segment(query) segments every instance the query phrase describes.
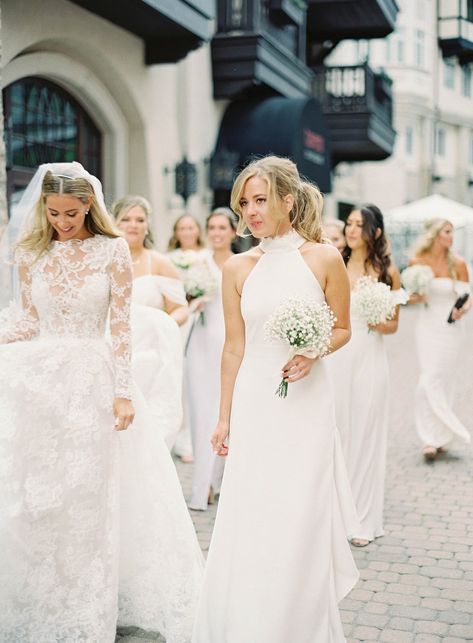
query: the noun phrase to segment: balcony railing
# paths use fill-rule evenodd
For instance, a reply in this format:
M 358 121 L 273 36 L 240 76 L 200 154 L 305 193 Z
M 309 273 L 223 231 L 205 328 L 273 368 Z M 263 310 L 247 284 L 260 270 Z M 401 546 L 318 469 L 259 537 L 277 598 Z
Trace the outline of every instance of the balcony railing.
M 354 66 L 320 67 L 313 69 L 315 76 L 313 90 L 314 97 L 318 100 L 327 119 L 332 133 L 334 161 L 347 160 L 372 160 L 385 158 L 392 153 L 395 133 L 392 127 L 392 81 L 384 74 L 375 73 L 368 65 Z

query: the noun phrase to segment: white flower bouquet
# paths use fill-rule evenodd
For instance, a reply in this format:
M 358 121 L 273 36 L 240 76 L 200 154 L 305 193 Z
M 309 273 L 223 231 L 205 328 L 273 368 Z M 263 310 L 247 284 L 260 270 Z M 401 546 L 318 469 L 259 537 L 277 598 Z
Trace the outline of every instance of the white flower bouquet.
M 192 250 L 183 250 L 179 249 L 171 253 L 170 257 L 174 264 L 180 272 L 188 302 L 202 298 L 213 293 L 217 287 L 217 283 L 215 279 L 212 275 L 206 261 L 202 258 L 202 254 Z M 198 319 L 203 325 L 205 322 L 204 313 L 201 309 Z
M 428 266 L 424 265 L 415 265 L 408 267 L 401 272 L 401 281 L 403 286 L 410 295 L 416 294 L 422 296 L 427 294 L 428 287 L 434 276 L 432 269 Z
M 186 271 L 192 267 L 195 263 L 199 263 L 201 260 L 197 252 L 193 250 L 180 250 L 180 249 L 171 253 L 170 256 L 171 259 L 177 268 L 181 271 Z
M 184 286 L 186 294 L 189 299 L 199 298 L 210 294 L 215 291 L 217 284 L 216 280 L 211 273 L 208 266 L 205 262 L 200 262 L 194 264 L 187 269 L 184 275 Z
M 365 320 L 368 326 L 380 324 L 392 319 L 395 312 L 396 306 L 391 290 L 387 284 L 380 282 L 369 276 L 363 276 L 358 279 L 352 293 L 352 309 L 354 313 Z
M 320 303 L 315 300 L 295 298 L 291 298 L 283 302 L 266 322 L 264 328 L 265 336 L 268 341 L 283 341 L 291 347 L 289 359 L 298 354 L 313 358 L 327 354 L 330 348 L 332 330 L 336 320 L 331 309 L 325 302 Z M 282 379 L 275 394 L 284 399 L 288 392 L 288 380 Z

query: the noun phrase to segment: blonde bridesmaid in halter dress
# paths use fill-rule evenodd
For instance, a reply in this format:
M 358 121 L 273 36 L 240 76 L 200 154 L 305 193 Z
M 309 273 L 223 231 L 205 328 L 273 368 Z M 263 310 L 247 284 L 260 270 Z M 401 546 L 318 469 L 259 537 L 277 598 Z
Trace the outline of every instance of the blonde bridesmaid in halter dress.
M 328 303 L 338 319 L 331 338 L 332 351 L 349 341 L 349 283 L 341 255 L 332 245 L 321 243 L 320 215 L 323 197 L 315 186 L 301 179 L 294 163 L 287 159 L 271 156 L 253 162 L 240 173 L 232 192 L 232 208 L 240 216 L 239 234 L 247 227 L 261 245 L 229 259 L 223 267 L 223 295 L 226 335 L 222 359 L 220 415 L 212 440 L 215 452 L 228 456 L 192 643 L 342 643 L 345 639 L 337 604 L 356 583 L 358 575 L 346 536 L 356 525 L 356 517 L 337 433 L 331 388 L 323 360 L 298 355 L 288 360 L 288 347 L 282 341 L 274 344 L 265 341 L 264 324 L 280 304 L 293 296 Z M 289 381 L 289 394 L 284 400 L 275 394 L 282 375 Z

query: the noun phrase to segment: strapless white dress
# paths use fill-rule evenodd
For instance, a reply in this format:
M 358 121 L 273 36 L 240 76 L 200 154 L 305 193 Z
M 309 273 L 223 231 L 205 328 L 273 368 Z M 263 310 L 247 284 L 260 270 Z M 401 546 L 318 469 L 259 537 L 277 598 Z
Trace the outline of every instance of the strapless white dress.
M 209 252 L 205 260 L 218 286 L 205 306 L 205 323 L 196 320 L 189 340 L 186 359 L 186 376 L 189 404 L 189 411 L 194 457 L 194 466 L 191 499 L 188 506 L 193 509 L 204 510 L 207 508 L 210 485 L 215 492 L 219 492 L 226 458 L 215 456 L 211 447 L 210 440 L 217 423 L 219 413 L 221 356 L 225 334 L 221 287 L 222 273 Z
M 352 336 L 350 342 L 325 360 L 332 380 L 335 397 L 336 417 L 351 486 L 359 519 L 361 524 L 361 530 L 350 534 L 350 537 L 364 539 L 371 541 L 384 534 L 383 519 L 385 471 L 388 425 L 389 397 L 389 370 L 383 334 L 370 332 L 365 320 L 358 316 L 352 309 L 351 316 Z M 395 303 L 405 303 L 406 299 L 403 289 L 392 292 Z
M 467 349 L 467 338 L 464 318 L 450 325 L 446 322 L 455 301 L 462 294 L 470 291 L 470 284 L 446 278 L 434 278 L 431 283 L 427 295 L 427 305 L 420 308 L 416 332 L 417 350 L 420 368 L 420 374 L 415 401 L 415 411 L 416 429 L 422 444 L 437 447 L 445 447 L 455 442 L 470 442 L 470 433 L 454 412 L 455 385 L 462 372 L 461 351 Z
M 207 561 L 202 595 L 197 613 L 193 643 L 341 643 L 345 640 L 337 604 L 356 583 L 358 575 L 347 539 L 347 533 L 356 528 L 357 521 L 336 427 L 333 398 L 324 360 L 317 361 L 308 377 L 289 386 L 288 398 L 282 399 L 274 394 L 279 384 L 281 368 L 288 359 L 289 349 L 283 342 L 274 344 L 265 341 L 264 324 L 285 299 L 296 297 L 325 300 L 324 291 L 298 251 L 304 240 L 294 232 L 284 237 L 264 241 L 264 253 L 246 280 L 241 297 L 241 309 L 245 325 L 245 351 L 235 385 L 231 413 L 230 444 L 215 526 Z
M 131 317 L 133 356 L 132 365 L 134 379 L 146 399 L 156 427 L 162 434 L 169 449 L 173 448 L 182 420 L 183 347 L 180 329 L 174 319 L 164 312 L 164 298 L 181 305 L 187 305 L 183 286 L 181 280 L 150 274 L 136 278 L 133 282 Z

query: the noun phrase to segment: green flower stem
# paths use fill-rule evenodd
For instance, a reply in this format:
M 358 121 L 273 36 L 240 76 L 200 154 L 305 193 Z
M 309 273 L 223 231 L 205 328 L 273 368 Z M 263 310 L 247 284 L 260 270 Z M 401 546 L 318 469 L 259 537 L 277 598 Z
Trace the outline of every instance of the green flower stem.
M 288 381 L 284 379 L 282 379 L 276 391 L 276 395 L 277 395 L 281 398 L 286 398 L 288 393 Z

